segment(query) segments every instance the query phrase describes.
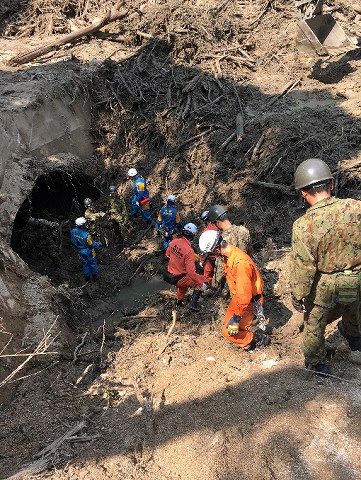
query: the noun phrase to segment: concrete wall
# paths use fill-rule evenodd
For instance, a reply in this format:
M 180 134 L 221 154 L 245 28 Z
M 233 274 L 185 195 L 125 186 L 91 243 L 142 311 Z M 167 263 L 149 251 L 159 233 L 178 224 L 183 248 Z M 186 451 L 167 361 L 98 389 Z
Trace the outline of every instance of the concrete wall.
M 82 95 L 74 99 L 67 95 L 61 98 L 44 98 L 43 103 L 32 102 L 28 105 L 22 105 L 14 111 L 0 111 L 0 237 L 10 243 L 13 222 L 20 206 L 31 191 L 37 177 L 54 169 L 67 168 L 78 169 L 83 162 L 92 157 L 93 149 L 89 132 L 91 117 L 89 104 Z

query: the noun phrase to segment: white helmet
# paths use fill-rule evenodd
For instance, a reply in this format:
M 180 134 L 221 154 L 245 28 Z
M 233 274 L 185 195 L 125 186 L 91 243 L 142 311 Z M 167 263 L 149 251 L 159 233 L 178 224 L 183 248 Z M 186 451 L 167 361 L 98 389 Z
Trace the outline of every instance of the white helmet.
M 170 194 L 167 198 L 167 203 L 168 201 L 173 203 L 177 200 L 176 196 L 171 194 L 171 196 Z
M 133 177 L 137 175 L 138 172 L 137 171 L 135 168 L 130 168 L 128 171 L 128 175 L 129 177 Z
M 208 219 L 209 212 L 210 211 L 206 210 L 204 211 L 203 211 L 201 215 L 201 219 L 204 221 L 207 221 Z
M 219 231 L 212 230 L 208 230 L 201 234 L 201 235 L 199 239 L 199 247 L 202 254 L 208 254 L 213 252 L 215 248 L 219 245 L 222 239 L 221 234 Z
M 183 233 L 186 237 L 189 236 L 192 238 L 196 235 L 197 235 L 198 230 L 196 225 L 192 223 L 187 223 L 183 228 Z
M 80 217 L 75 220 L 75 222 L 76 226 L 80 227 L 84 226 L 87 222 L 87 221 L 84 217 Z

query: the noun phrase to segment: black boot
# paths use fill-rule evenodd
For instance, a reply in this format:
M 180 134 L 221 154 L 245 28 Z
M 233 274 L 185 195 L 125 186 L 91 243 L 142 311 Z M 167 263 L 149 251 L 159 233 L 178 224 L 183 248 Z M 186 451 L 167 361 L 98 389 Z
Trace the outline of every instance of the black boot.
M 327 365 L 322 363 L 317 364 L 307 365 L 305 366 L 316 375 L 318 376 L 325 377 L 331 375 L 331 371 Z
M 91 281 L 91 277 L 89 276 L 85 276 L 84 278 L 87 283 L 90 283 Z
M 198 304 L 199 299 L 202 293 L 202 291 L 200 290 L 194 290 L 193 294 L 192 295 L 191 300 L 189 304 L 189 308 L 192 310 L 197 312 L 200 311 L 200 307 Z
M 175 303 L 175 307 L 182 307 L 183 305 L 183 299 L 176 299 Z
M 92 277 L 94 282 L 98 281 L 99 279 L 99 275 L 97 274 L 93 274 L 93 276 Z
M 259 350 L 264 348 L 268 345 L 269 345 L 271 340 L 270 340 L 269 336 L 258 330 L 254 332 L 253 338 L 251 342 L 246 348 L 246 350 L 250 352 Z
M 348 335 L 345 336 L 351 350 L 352 351 L 361 351 L 361 338 L 359 337 L 355 337 Z
M 353 351 L 361 351 L 361 340 L 360 336 L 356 337 L 346 334 L 343 322 L 344 321 L 340 320 L 337 325 L 338 329 L 340 333 L 347 341 L 352 352 Z

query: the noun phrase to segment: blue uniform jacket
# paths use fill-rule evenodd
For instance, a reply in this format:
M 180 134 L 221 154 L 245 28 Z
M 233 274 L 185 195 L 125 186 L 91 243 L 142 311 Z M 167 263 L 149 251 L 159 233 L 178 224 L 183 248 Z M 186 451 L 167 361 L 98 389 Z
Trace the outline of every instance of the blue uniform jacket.
M 76 227 L 71 230 L 70 236 L 71 238 L 71 243 L 76 247 L 80 255 L 95 256 L 95 249 L 101 248 L 103 246 L 102 242 L 94 242 L 89 233 L 83 229 L 80 229 Z
M 149 198 L 149 191 L 148 191 L 146 186 L 146 182 L 143 177 L 140 176 L 134 181 L 133 186 L 134 196 L 133 201 L 135 201 L 139 202 L 144 198 Z
M 170 231 L 174 231 L 176 228 L 181 229 L 182 227 L 178 210 L 171 205 L 164 205 L 159 212 L 156 224 L 156 231 L 158 231 L 160 226 L 162 225 Z

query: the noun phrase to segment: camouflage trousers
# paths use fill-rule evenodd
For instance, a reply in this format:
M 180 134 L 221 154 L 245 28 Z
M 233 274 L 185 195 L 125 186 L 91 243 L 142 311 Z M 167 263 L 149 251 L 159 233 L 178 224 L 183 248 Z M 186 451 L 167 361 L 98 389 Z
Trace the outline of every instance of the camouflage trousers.
M 119 215 L 120 216 L 112 215 L 111 219 L 116 226 L 123 241 L 125 242 L 129 239 L 128 238 L 129 229 L 127 221 L 126 220 L 125 222 L 123 217 Z
M 225 276 L 225 271 L 223 259 L 220 257 L 216 257 L 215 262 L 214 272 L 213 279 L 214 284 L 219 287 L 224 285 L 226 281 Z
M 305 300 L 306 311 L 304 315 L 304 326 L 303 349 L 306 365 L 315 365 L 321 363 L 325 363 L 326 354 L 325 345 L 325 330 L 327 325 L 342 317 L 345 333 L 353 337 L 360 337 L 360 321 L 361 313 L 360 311 L 361 305 L 359 300 L 349 304 L 337 304 L 333 307 L 323 307 L 312 303 Z

